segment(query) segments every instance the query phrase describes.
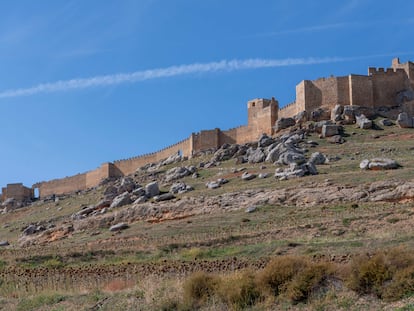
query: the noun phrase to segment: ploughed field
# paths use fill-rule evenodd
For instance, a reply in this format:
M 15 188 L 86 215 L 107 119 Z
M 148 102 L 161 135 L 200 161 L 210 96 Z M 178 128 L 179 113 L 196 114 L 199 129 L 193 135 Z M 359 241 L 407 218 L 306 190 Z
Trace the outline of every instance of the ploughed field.
M 349 124 L 345 129 L 345 144 L 333 144 L 313 133 L 305 138 L 318 143 L 305 154 L 307 158 L 317 150 L 332 160 L 317 166 L 318 174 L 283 180 L 274 178 L 276 166 L 271 163 L 238 163 L 233 158 L 207 168 L 198 167 L 200 162 L 208 163 L 213 156 L 209 154 L 150 170 L 137 171 L 133 179 L 143 185 L 157 179 L 162 192 L 167 192 L 172 183 L 164 180 L 164 173 L 173 167 L 195 165 L 199 178 L 188 176 L 179 179 L 195 190 L 176 195 L 172 200 L 157 202 L 153 199 L 141 204 L 132 203 L 84 218 L 73 217 L 83 208 L 99 203 L 111 181 L 81 193 L 63 196 L 56 200 L 37 201 L 30 206 L 0 215 L 0 239 L 9 241 L 10 245 L 0 249 L 0 310 L 79 310 L 79 305 L 86 310 L 223 310 L 231 309 L 274 310 L 282 309 L 303 310 L 350 310 L 414 310 L 414 269 L 413 240 L 414 186 L 414 131 L 391 126 L 378 130 L 363 130 Z M 360 170 L 361 160 L 381 157 L 396 160 L 402 167 L 392 170 Z M 47 229 L 25 237 L 21 232 L 31 224 L 41 225 Z M 216 189 L 207 188 L 206 183 L 221 178 L 229 181 Z M 241 180 L 244 172 L 256 174 L 269 173 L 269 177 Z M 120 221 L 129 225 L 125 230 L 109 231 L 110 227 Z

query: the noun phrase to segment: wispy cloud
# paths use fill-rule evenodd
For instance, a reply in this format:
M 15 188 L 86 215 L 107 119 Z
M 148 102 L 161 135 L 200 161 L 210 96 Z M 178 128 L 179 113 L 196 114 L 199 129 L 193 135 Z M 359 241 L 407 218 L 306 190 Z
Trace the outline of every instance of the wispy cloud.
M 370 55 L 372 56 L 354 57 L 335 57 L 313 58 L 315 57 L 303 58 L 269 59 L 224 60 L 216 62 L 187 64 L 162 68 L 139 71 L 128 73 L 121 73 L 84 78 L 65 80 L 41 84 L 31 87 L 5 90 L 0 92 L 0 98 L 8 98 L 35 95 L 36 94 L 65 91 L 88 88 L 139 82 L 149 80 L 194 74 L 198 74 L 216 72 L 227 72 L 254 69 L 304 65 L 311 65 L 327 63 L 350 61 L 363 58 L 379 57 L 385 55 Z

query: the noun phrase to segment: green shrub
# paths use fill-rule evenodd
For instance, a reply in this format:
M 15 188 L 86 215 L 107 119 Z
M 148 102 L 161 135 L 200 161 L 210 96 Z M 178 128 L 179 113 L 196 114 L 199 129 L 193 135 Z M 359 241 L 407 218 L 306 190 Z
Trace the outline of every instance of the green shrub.
M 205 272 L 197 272 L 192 275 L 185 281 L 183 285 L 184 293 L 183 295 L 185 304 L 195 307 L 199 307 L 206 303 L 215 293 L 219 281 L 217 277 L 212 275 Z
M 260 292 L 256 285 L 254 272 L 249 271 L 243 271 L 245 272 L 236 273 L 224 279 L 222 279 L 218 287 L 218 296 L 230 307 L 236 310 L 240 310 L 250 306 L 254 305 L 260 297 Z

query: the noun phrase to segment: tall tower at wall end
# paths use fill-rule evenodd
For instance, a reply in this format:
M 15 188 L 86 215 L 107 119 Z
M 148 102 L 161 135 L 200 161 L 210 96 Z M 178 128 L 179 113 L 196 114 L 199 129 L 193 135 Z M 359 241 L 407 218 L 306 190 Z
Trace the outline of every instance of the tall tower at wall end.
M 259 136 L 264 133 L 268 135 L 273 135 L 274 133 L 273 127 L 278 117 L 279 104 L 277 100 L 272 97 L 272 99 L 259 98 L 248 101 L 247 105 L 248 111 L 248 126 L 253 135 Z

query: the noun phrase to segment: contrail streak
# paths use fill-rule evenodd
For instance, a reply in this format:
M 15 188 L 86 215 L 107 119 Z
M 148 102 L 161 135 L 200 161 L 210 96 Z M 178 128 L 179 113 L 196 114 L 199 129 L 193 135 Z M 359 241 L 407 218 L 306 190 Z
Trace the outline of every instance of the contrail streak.
M 308 57 L 308 58 L 265 59 L 225 60 L 216 62 L 202 63 L 197 63 L 145 70 L 128 73 L 121 73 L 84 78 L 79 78 L 67 80 L 63 80 L 47 83 L 40 84 L 31 87 L 5 90 L 0 92 L 0 98 L 9 98 L 27 96 L 43 93 L 47 93 L 106 86 L 127 83 L 133 83 L 148 80 L 186 75 L 214 72 L 227 72 L 252 69 L 268 68 L 303 65 L 309 65 L 338 62 L 351 61 L 357 59 L 369 57 L 329 57 L 321 58 Z M 378 57 L 378 55 L 370 57 Z

